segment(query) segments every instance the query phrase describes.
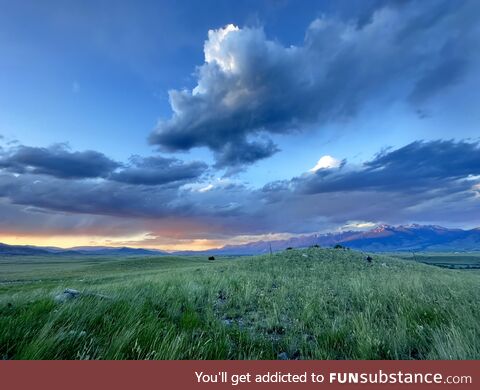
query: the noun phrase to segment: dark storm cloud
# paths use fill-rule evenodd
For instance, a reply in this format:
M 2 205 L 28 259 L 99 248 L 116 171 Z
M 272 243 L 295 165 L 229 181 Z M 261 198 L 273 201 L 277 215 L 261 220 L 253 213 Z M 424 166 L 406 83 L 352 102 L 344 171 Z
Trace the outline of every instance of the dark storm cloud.
M 170 151 L 182 151 L 197 147 L 207 147 L 213 151 L 219 168 L 252 163 L 270 156 L 278 150 L 265 136 L 302 130 L 308 127 L 351 118 L 367 103 L 385 104 L 390 101 L 404 101 L 414 105 L 413 110 L 419 110 L 424 102 L 462 79 L 478 58 L 476 49 L 479 36 L 477 17 L 480 11 L 480 3 L 475 1 L 428 1 L 420 2 L 396 1 L 391 2 L 365 2 L 365 12 L 359 12 L 356 20 L 345 21 L 340 18 L 326 17 L 314 20 L 307 29 L 303 45 L 286 47 L 276 41 L 268 40 L 261 28 L 236 28 L 232 26 L 210 32 L 204 48 L 206 62 L 197 71 L 197 86 L 191 90 L 170 90 L 170 101 L 173 114 L 171 118 L 161 122 L 150 138 L 151 143 Z
M 321 169 L 315 173 L 294 179 L 290 182 L 283 182 L 268 185 L 263 189 L 268 192 L 281 185 L 286 186 L 293 186 L 295 190 L 304 193 L 318 193 L 348 191 L 375 191 L 406 192 L 427 191 L 443 187 L 453 192 L 458 191 L 458 185 L 465 187 L 471 185 L 467 183 L 456 183 L 456 181 L 472 176 L 480 175 L 480 148 L 478 143 L 471 143 L 439 140 L 427 142 L 417 141 L 396 150 L 383 152 L 378 155 L 371 161 L 364 163 L 361 169 L 356 170 L 336 169 Z
M 220 150 L 215 152 L 216 162 L 216 167 L 235 166 L 240 166 L 244 164 L 250 164 L 261 159 L 269 157 L 276 153 L 279 149 L 271 140 L 246 142 L 240 140 L 237 142 L 227 142 Z
M 135 156 L 131 158 L 129 164 L 123 165 L 112 160 L 100 153 L 92 151 L 80 152 L 72 152 L 60 145 L 49 148 L 37 148 L 22 146 L 9 150 L 1 149 L 0 172 L 0 197 L 13 204 L 60 212 L 133 218 L 155 218 L 173 215 L 180 217 L 192 213 L 192 205 L 178 197 L 178 190 L 184 184 L 194 182 L 208 169 L 204 162 L 193 162 L 185 163 L 177 159 L 157 157 L 145 157 Z
M 161 185 L 170 183 L 195 179 L 202 175 L 207 170 L 207 164 L 198 161 L 185 163 L 177 159 L 158 157 L 150 157 L 144 158 L 136 156 L 131 159 L 131 164 L 123 169 L 112 174 L 109 179 L 124 183 L 142 185 Z
M 55 145 L 47 148 L 19 146 L 7 152 L 3 152 L 0 156 L 0 167 L 12 172 L 20 173 L 44 174 L 60 178 L 75 179 L 105 177 L 109 175 L 113 170 L 120 166 L 118 163 L 110 159 L 103 154 L 95 151 L 72 152 L 63 145 Z
M 121 164 L 96 151 L 70 151 L 63 143 L 46 148 L 25 146 L 21 145 L 10 149 L 0 148 L 0 169 L 17 174 L 46 175 L 62 179 L 92 179 L 101 178 L 133 185 L 166 185 L 170 183 L 182 182 L 199 178 L 209 167 L 203 162 L 195 161 L 187 163 L 174 158 L 164 158 L 159 156 L 151 157 L 145 157 L 135 156 L 131 157 L 129 164 Z

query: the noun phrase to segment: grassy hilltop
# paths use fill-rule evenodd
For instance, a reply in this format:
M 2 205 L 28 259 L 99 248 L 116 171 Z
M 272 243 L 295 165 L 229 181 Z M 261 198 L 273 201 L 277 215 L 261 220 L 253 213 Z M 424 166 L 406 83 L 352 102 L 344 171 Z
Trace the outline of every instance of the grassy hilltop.
M 92 257 L 0 257 L 0 357 L 7 359 L 367 359 L 480 359 L 480 272 L 444 269 L 379 255 L 369 265 L 360 252 L 311 248 L 248 258 L 209 261 L 205 258 L 185 257 L 140 257 L 136 258 Z M 53 298 L 66 288 L 76 289 L 83 294 L 61 304 Z

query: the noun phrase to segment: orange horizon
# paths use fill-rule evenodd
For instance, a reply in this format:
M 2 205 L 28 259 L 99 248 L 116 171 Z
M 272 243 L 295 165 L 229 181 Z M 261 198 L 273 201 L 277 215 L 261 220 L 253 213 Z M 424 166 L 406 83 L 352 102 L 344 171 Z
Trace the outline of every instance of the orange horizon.
M 165 238 L 166 243 L 151 243 L 156 239 L 147 233 L 130 236 L 111 237 L 107 236 L 83 235 L 62 235 L 54 234 L 50 235 L 16 234 L 10 234 L 3 232 L 0 236 L 0 242 L 9 245 L 21 245 L 43 247 L 54 247 L 65 249 L 76 247 L 90 246 L 115 247 L 126 247 L 172 251 L 195 250 L 195 251 L 208 250 L 220 248 L 226 245 L 236 245 L 265 240 L 273 240 L 289 238 L 296 235 L 285 233 L 274 233 L 259 235 L 248 235 L 233 237 L 226 239 L 191 239 Z
M 76 247 L 91 246 L 113 247 L 125 247 L 151 249 L 168 251 L 191 250 L 205 250 L 218 248 L 225 245 L 212 240 L 192 240 L 187 243 L 157 245 L 141 244 L 136 240 L 103 238 L 97 237 L 75 236 L 0 236 L 0 243 L 11 245 L 19 245 L 43 247 L 55 247 L 65 249 Z

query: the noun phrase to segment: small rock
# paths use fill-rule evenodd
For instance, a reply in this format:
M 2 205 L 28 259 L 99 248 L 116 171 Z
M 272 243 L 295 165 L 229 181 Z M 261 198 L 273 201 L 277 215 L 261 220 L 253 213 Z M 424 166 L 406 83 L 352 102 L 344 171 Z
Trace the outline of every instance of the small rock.
M 302 254 L 302 257 L 308 258 L 308 255 L 306 254 Z
M 287 353 L 286 352 L 282 352 L 278 354 L 277 357 L 280 360 L 289 360 L 289 357 Z
M 388 267 L 386 263 L 382 263 L 381 266 L 384 267 Z
M 81 293 L 77 290 L 68 288 L 64 290 L 65 295 L 66 294 L 69 294 L 75 296 L 81 295 L 79 294 Z
M 79 297 L 81 293 L 77 290 L 67 288 L 62 293 L 55 296 L 54 299 L 57 302 L 64 302 Z

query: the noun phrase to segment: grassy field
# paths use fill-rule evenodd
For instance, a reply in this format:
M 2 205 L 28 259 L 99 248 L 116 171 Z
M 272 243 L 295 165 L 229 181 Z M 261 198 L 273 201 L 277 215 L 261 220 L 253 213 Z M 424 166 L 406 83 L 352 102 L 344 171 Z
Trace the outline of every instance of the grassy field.
M 445 268 L 456 269 L 480 269 L 480 254 L 476 252 L 450 253 L 434 252 L 405 252 L 401 253 L 392 253 L 388 255 L 403 259 L 416 261 Z
M 480 271 L 444 269 L 384 255 L 373 255 L 373 263 L 367 263 L 363 255 L 355 251 L 311 248 L 249 258 L 208 260 L 204 257 L 141 257 L 137 258 L 61 257 L 4 257 L 0 259 L 0 357 L 7 359 L 368 359 L 480 359 Z M 83 292 L 79 297 L 60 304 L 53 299 L 67 287 Z

